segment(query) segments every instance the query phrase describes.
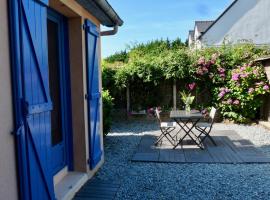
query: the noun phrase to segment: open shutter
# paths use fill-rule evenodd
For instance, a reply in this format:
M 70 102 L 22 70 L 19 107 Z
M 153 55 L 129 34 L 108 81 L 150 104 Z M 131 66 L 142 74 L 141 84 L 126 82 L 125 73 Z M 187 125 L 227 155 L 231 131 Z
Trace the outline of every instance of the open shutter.
M 90 151 L 89 153 L 90 157 L 89 162 L 91 170 L 98 164 L 101 159 L 102 154 L 101 143 L 100 115 L 101 97 L 99 82 L 99 46 L 98 42 L 99 38 L 99 32 L 97 28 L 93 23 L 88 20 L 85 21 L 86 43 L 86 48 L 87 70 L 87 96 L 86 94 L 88 105 L 89 135 Z
M 22 121 L 21 126 L 17 131 L 18 157 L 18 165 L 20 181 L 21 199 L 55 199 L 53 188 L 53 178 L 50 165 L 51 159 L 51 127 L 50 114 L 52 105 L 49 94 L 47 43 L 47 8 L 48 0 L 16 0 L 17 10 L 12 11 L 14 15 L 18 12 L 14 22 L 20 24 L 17 26 L 18 30 L 16 37 L 20 42 L 20 53 L 18 53 L 21 58 L 19 66 L 14 66 L 15 73 L 18 77 L 17 83 L 15 79 L 16 89 L 20 91 L 19 105 L 16 106 L 21 110 L 20 120 Z

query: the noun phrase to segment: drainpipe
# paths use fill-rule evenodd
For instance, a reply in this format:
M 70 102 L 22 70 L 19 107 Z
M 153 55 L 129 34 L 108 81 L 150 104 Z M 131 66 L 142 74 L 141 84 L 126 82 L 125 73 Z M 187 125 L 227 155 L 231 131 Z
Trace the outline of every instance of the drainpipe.
M 100 36 L 106 36 L 115 35 L 118 31 L 118 25 L 115 25 L 112 30 L 109 30 L 100 32 Z

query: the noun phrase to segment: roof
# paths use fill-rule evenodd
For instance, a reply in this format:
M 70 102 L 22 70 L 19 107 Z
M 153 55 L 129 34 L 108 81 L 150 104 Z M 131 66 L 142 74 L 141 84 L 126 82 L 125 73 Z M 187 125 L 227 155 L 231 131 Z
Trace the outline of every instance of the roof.
M 116 12 L 112 7 L 107 1 L 108 0 L 75 0 L 83 7 L 100 21 L 102 25 L 104 25 L 110 27 L 116 26 L 120 26 L 123 24 L 123 20 L 120 18 Z
M 267 56 L 266 56 L 255 59 L 256 62 L 268 60 L 270 60 L 270 55 L 269 55 Z
M 195 21 L 195 28 L 197 25 L 198 30 L 200 33 L 204 33 L 212 24 L 214 21 Z
M 211 30 L 211 27 L 215 24 L 229 11 L 235 4 L 238 0 L 234 0 L 221 14 L 210 26 L 206 29 L 202 35 L 200 35 L 200 39 L 210 28 Z

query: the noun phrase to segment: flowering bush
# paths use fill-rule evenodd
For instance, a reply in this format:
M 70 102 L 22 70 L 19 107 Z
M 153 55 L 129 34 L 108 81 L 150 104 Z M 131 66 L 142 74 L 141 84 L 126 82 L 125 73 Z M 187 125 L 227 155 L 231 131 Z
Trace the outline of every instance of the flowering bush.
M 258 109 L 262 103 L 261 95 L 269 93 L 269 84 L 267 80 L 264 72 L 263 67 L 251 63 L 238 67 L 231 72 L 231 79 L 226 83 L 225 87 L 219 88 L 216 92 L 217 103 L 222 115 L 226 118 L 233 120 L 237 122 L 246 122 L 250 119 L 254 119 Z

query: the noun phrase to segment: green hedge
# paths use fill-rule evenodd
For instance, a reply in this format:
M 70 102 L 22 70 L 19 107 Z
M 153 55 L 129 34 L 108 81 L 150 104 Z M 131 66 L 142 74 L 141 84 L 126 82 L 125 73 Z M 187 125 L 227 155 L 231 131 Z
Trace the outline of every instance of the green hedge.
M 106 135 L 107 135 L 111 128 L 112 120 L 112 114 L 113 104 L 113 99 L 108 90 L 104 90 L 102 91 L 103 107 L 103 134 Z
M 262 103 L 261 96 L 269 92 L 269 86 L 262 66 L 258 63 L 253 62 L 255 59 L 269 54 L 269 49 L 265 47 L 257 47 L 252 44 L 226 45 L 219 47 L 206 48 L 199 50 L 190 50 L 179 40 L 174 41 L 164 40 L 157 40 L 144 44 L 135 45 L 127 51 L 123 52 L 104 60 L 103 65 L 103 84 L 105 89 L 109 89 L 112 95 L 115 99 L 119 99 L 119 95 L 123 93 L 128 84 L 134 94 L 131 98 L 133 107 L 146 109 L 150 106 L 159 106 L 157 100 L 161 98 L 158 95 L 158 89 L 164 82 L 171 83 L 175 80 L 184 84 L 179 89 L 180 91 L 184 90 L 188 90 L 198 97 L 208 94 L 207 100 L 198 102 L 200 103 L 195 106 L 202 109 L 213 105 L 219 108 L 223 117 L 239 122 L 246 122 L 255 118 L 255 114 Z M 236 81 L 232 80 L 234 75 L 238 73 L 240 78 Z M 255 68 L 257 72 L 256 76 L 250 75 Z M 225 88 L 228 92 L 221 98 Z M 236 103 L 230 104 L 231 100 Z M 172 105 L 163 105 L 167 107 Z

